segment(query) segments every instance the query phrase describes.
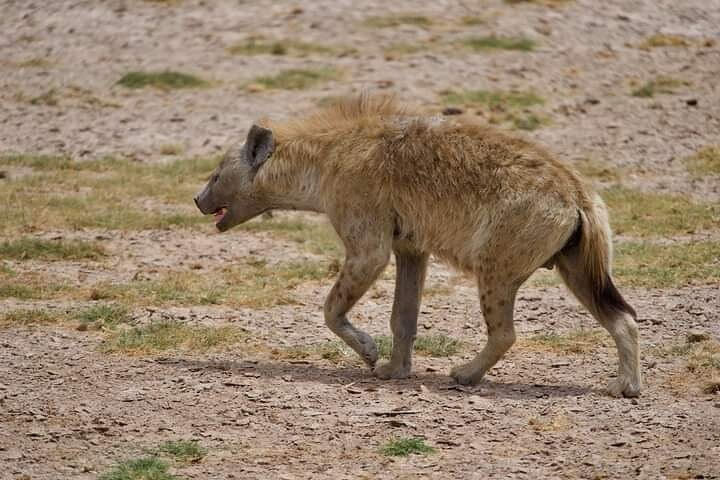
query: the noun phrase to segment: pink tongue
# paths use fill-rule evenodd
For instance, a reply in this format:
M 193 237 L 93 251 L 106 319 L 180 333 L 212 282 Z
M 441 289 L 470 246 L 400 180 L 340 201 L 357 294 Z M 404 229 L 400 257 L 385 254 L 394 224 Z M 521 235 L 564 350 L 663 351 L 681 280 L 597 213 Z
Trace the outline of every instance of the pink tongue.
M 219 212 L 214 213 L 215 224 L 221 221 L 225 215 L 227 210 L 226 208 L 223 208 L 218 211 Z

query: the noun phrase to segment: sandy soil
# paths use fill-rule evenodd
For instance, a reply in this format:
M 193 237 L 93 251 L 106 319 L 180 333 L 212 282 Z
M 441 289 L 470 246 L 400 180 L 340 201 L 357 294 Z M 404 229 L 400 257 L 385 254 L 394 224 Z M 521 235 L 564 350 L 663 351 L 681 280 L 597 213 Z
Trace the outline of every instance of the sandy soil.
M 681 160 L 704 145 L 720 143 L 720 5 L 705 1 L 572 1 L 559 8 L 524 3 L 440 1 L 428 2 L 330 1 L 300 2 L 179 0 L 170 4 L 138 0 L 33 2 L 0 0 L 0 153 L 67 153 L 79 159 L 121 155 L 149 162 L 163 160 L 162 145 L 181 145 L 183 156 L 213 154 L 242 136 L 252 120 L 264 116 L 283 118 L 309 109 L 324 97 L 371 89 L 391 90 L 434 111 L 443 110 L 437 93 L 447 89 L 533 89 L 546 98 L 540 112 L 553 120 L 541 129 L 526 133 L 570 160 L 591 158 L 629 172 L 623 182 L 641 189 L 682 193 L 720 202 L 718 179 L 693 179 Z M 639 399 L 612 399 L 603 390 L 617 363 L 609 337 L 594 351 L 570 355 L 517 346 L 476 388 L 456 387 L 446 375 L 450 367 L 472 356 L 471 348 L 451 358 L 416 357 L 415 373 L 409 380 L 380 382 L 351 360 L 340 365 L 321 359 L 291 361 L 272 357 L 271 347 L 300 346 L 333 338 L 321 322 L 322 303 L 331 281 L 310 282 L 293 291 L 300 304 L 261 309 L 198 306 L 133 310 L 136 322 L 170 317 L 196 324 L 241 326 L 269 348 L 263 351 L 241 345 L 223 352 L 138 358 L 101 353 L 102 334 L 54 326 L 0 329 L 0 477 L 11 479 L 93 479 L 119 460 L 135 457 L 167 439 L 195 438 L 210 451 L 201 463 L 174 467 L 180 477 L 200 479 L 249 478 L 720 478 L 720 398 L 686 381 L 683 360 L 662 354 L 668 346 L 682 343 L 688 331 L 700 329 L 720 339 L 718 286 L 626 290 L 640 316 L 646 389 Z M 271 260 L 316 258 L 292 244 L 261 233 L 233 231 L 224 236 L 208 235 L 210 229 L 130 232 L 42 232 L 42 236 L 95 239 L 107 247 L 112 260 L 97 263 L 23 262 L 21 267 L 83 286 L 112 279 L 130 279 L 139 273 L 185 270 L 200 262 L 208 270 L 250 255 Z M 456 284 L 449 295 L 433 295 L 424 302 L 419 324 L 422 332 L 445 333 L 472 345 L 485 341 L 484 325 L 472 284 L 441 265 L 432 265 L 430 284 Z M 540 332 L 564 333 L 580 327 L 595 328 L 592 320 L 561 287 L 524 288 L 517 305 L 517 327 L 521 337 Z M 434 35 L 448 41 L 470 34 L 522 35 L 538 40 L 536 51 L 450 54 L 440 49 L 387 60 L 382 48 L 392 43 L 425 41 Z M 358 49 L 348 56 L 240 56 L 227 53 L 228 46 L 257 33 Z M 308 65 L 339 67 L 345 78 L 304 91 L 251 92 L 243 86 L 257 75 Z M 209 88 L 182 91 L 126 90 L 114 84 L 126 71 L 167 69 L 196 73 L 214 82 Z M 392 298 L 392 275 L 387 274 L 354 311 L 354 320 L 373 334 L 385 334 Z M 437 449 L 435 454 L 391 459 L 377 448 L 395 436 L 420 436 Z M 430 30 L 411 25 L 381 30 L 361 25 L 366 16 L 408 12 L 425 14 L 436 22 Z M 629 96 L 633 83 L 665 75 L 687 82 L 678 93 L 646 99 Z M 683 34 L 692 40 L 686 47 L 638 49 L 649 34 Z M 78 302 L 1 300 L 0 310 L 22 307 L 76 308 Z M 59 105 L 34 105 L 28 100 L 55 89 Z M 459 23 L 462 16 L 481 16 L 483 24 L 470 26 Z

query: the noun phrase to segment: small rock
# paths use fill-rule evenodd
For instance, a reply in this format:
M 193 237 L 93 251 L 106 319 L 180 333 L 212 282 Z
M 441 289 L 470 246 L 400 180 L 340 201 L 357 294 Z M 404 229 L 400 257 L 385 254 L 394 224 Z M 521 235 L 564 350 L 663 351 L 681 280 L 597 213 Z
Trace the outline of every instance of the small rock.
M 460 115 L 464 113 L 463 109 L 456 107 L 447 107 L 442 110 L 442 114 L 446 116 L 456 115 Z
M 687 99 L 686 101 L 686 105 L 691 106 L 697 106 L 698 104 L 698 100 L 693 98 L 694 99 Z
M 8 177 L 8 173 L 5 171 L 0 171 L 0 179 L 4 179 Z
M 556 361 L 558 362 L 554 362 L 549 365 L 553 368 L 556 368 L 568 366 L 570 365 L 570 363 L 565 361 Z
M 687 343 L 697 343 L 709 340 L 711 336 L 706 332 L 701 331 L 697 330 L 693 330 L 688 333 L 686 339 Z

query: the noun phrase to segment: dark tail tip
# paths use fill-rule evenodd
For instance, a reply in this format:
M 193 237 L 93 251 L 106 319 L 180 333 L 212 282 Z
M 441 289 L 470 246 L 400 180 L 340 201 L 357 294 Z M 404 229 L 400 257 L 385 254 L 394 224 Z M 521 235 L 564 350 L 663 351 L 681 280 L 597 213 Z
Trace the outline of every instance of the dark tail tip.
M 595 301 L 598 308 L 609 314 L 620 312 L 630 314 L 636 321 L 637 315 L 633 307 L 628 304 L 614 284 L 611 277 L 607 276 L 601 289 L 594 291 Z

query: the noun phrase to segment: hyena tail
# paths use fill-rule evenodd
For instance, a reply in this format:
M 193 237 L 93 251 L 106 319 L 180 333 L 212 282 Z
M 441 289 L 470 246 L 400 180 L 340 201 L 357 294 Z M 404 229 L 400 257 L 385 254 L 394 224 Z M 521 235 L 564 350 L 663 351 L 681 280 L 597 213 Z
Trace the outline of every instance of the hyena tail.
M 618 313 L 625 313 L 631 315 L 633 319 L 637 318 L 635 310 L 627 303 L 613 283 L 611 272 L 612 250 L 611 232 L 605 204 L 596 193 L 585 198 L 579 213 L 579 221 L 575 231 L 566 245 L 557 256 L 558 270 L 567 286 L 590 311 L 602 320 L 613 317 Z
M 639 333 L 636 322 L 637 316 L 635 310 L 627 303 L 614 284 L 611 275 L 611 262 L 612 252 L 610 232 L 605 206 L 597 195 L 584 204 L 579 213 L 580 218 L 576 229 L 565 246 L 554 258 L 563 281 L 577 298 L 608 331 L 615 341 L 619 357 L 618 376 L 607 386 L 612 396 L 638 396 L 642 386 L 638 345 Z

